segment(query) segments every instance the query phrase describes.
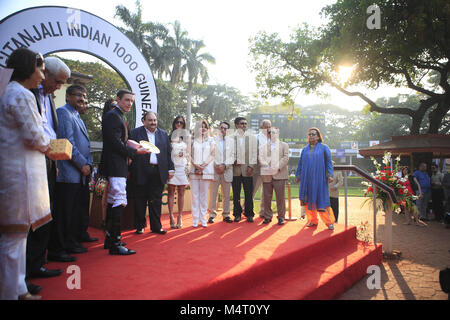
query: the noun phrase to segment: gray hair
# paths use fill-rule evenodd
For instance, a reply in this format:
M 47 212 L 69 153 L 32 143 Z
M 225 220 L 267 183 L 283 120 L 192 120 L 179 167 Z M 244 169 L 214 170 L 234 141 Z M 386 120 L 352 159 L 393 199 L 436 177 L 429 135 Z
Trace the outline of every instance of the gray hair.
M 261 121 L 260 128 L 263 128 L 265 123 L 268 123 L 271 127 L 271 120 L 267 119 L 265 119 Z
M 60 59 L 56 57 L 46 57 L 44 61 L 45 61 L 45 69 L 50 73 L 48 74 L 56 75 L 60 73 L 60 72 L 64 73 L 67 77 L 70 77 L 71 73 L 71 72 L 68 66 Z

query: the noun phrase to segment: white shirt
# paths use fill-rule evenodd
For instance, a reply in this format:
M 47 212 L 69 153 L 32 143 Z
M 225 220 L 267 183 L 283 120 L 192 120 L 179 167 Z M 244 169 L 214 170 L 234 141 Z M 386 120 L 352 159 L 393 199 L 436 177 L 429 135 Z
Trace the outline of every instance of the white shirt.
M 146 127 L 145 129 L 147 133 L 148 141 L 155 145 L 156 145 L 155 140 L 155 135 L 157 128 L 154 133 L 150 132 Z M 158 164 L 157 157 L 155 153 L 151 153 L 150 156 L 150 164 L 156 165 Z
M 56 139 L 57 137 L 56 133 L 53 126 L 53 116 L 49 99 L 49 94 L 45 95 L 44 94 L 44 90 L 42 85 L 39 85 L 38 89 L 39 91 L 39 95 L 41 107 L 42 115 L 42 125 L 45 133 L 49 138 L 50 139 Z

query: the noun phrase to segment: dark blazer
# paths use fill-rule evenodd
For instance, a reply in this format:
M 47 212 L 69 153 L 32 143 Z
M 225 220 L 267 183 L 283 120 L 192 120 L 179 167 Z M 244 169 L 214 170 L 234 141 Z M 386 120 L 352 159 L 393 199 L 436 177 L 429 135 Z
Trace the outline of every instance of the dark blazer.
M 58 130 L 58 120 L 54 100 L 52 95 L 49 95 L 51 108 L 52 112 L 53 124 L 53 126 L 56 133 Z M 31 89 L 31 91 L 34 95 L 36 99 L 37 104 L 39 113 L 42 115 L 42 109 L 39 91 L 39 89 L 35 88 Z
M 103 146 L 102 157 L 103 159 L 102 174 L 107 177 L 128 177 L 128 163 L 127 158 L 132 158 L 136 153 L 135 149 L 127 146 L 126 142 L 128 139 L 128 133 L 122 111 L 117 107 L 116 107 L 105 114 L 102 121 L 102 128 Z
M 157 128 L 155 135 L 155 145 L 159 148 L 160 152 L 157 156 L 158 166 L 161 182 L 164 186 L 168 179 L 168 170 L 174 170 L 174 165 L 171 156 L 171 146 L 168 134 L 164 130 Z M 142 185 L 146 183 L 145 170 L 146 166 L 149 166 L 150 160 L 150 154 L 143 155 L 136 155 L 133 159 L 131 166 L 131 178 L 134 183 L 138 185 Z M 148 141 L 147 133 L 144 126 L 142 126 L 131 130 L 130 135 L 130 139 L 137 141 L 144 140 Z

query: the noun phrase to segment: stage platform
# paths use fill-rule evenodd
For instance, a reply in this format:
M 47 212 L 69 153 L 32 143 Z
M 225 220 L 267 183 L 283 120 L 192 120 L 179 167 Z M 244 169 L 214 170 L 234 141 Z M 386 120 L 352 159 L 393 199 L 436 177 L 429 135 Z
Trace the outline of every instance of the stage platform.
M 356 228 L 335 225 L 335 230 L 328 230 L 320 221 L 318 227 L 307 229 L 305 220 L 287 221 L 285 225 L 278 227 L 276 217 L 271 224 L 262 224 L 263 219 L 255 217 L 255 223 L 248 223 L 244 217 L 239 223 L 224 223 L 220 216 L 206 228 L 201 227 L 193 228 L 191 224 L 191 213 L 184 213 L 182 229 L 170 229 L 168 215 L 163 215 L 163 227 L 168 231 L 166 235 L 153 234 L 147 230 L 141 235 L 135 234 L 133 230 L 122 233 L 128 248 L 136 250 L 137 254 L 129 256 L 113 256 L 103 249 L 103 233 L 100 229 L 89 228 L 91 236 L 100 238 L 100 242 L 85 244 L 89 249 L 87 253 L 74 255 L 79 259 L 73 263 L 51 262 L 45 266 L 50 269 L 61 268 L 63 272 L 62 276 L 45 279 L 32 279 L 32 283 L 43 286 L 40 296 L 44 299 L 57 300 L 85 299 L 92 300 L 126 299 L 227 300 L 263 300 L 331 299 L 336 298 L 364 276 L 369 265 L 379 265 L 382 261 L 382 245 L 365 244 L 356 239 Z M 69 265 L 77 265 L 80 269 L 80 289 L 69 289 L 67 283 L 73 283 L 73 276 L 67 272 Z

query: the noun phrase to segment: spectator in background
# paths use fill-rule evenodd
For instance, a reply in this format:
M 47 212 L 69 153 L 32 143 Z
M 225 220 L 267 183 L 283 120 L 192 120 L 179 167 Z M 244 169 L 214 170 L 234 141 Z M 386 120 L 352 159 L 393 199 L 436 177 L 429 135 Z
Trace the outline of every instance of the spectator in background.
M 431 197 L 431 188 L 430 177 L 427 172 L 427 165 L 424 161 L 419 164 L 419 170 L 416 170 L 413 175 L 417 180 L 420 186 L 421 194 L 415 193 L 420 197 L 415 201 L 419 211 L 419 219 L 423 221 L 428 221 L 427 213 L 427 209 L 428 203 Z
M 444 194 L 442 186 L 443 178 L 444 177 L 442 173 L 438 171 L 438 168 L 436 164 L 431 164 L 432 175 L 430 179 L 431 188 L 432 206 L 432 210 L 435 216 L 435 220 L 442 223 L 443 222 L 444 214 L 443 209 L 444 211 L 443 202 L 444 198 Z
M 329 181 L 329 186 L 330 204 L 333 211 L 336 222 L 338 222 L 339 210 L 339 187 L 343 186 L 344 181 L 343 176 L 341 171 L 337 171 L 333 170 L 334 172 L 333 174 L 332 181 Z M 335 161 L 332 161 L 333 166 L 335 165 Z
M 42 55 L 25 48 L 20 48 L 11 53 L 7 61 L 7 68 L 14 69 L 9 83 L 0 99 L 0 203 L 2 207 L 0 217 L 0 300 L 35 299 L 40 299 L 40 296 L 31 295 L 25 282 L 26 270 L 26 259 L 27 235 L 31 228 L 33 232 L 49 223 L 52 219 L 50 205 L 45 154 L 49 148 L 49 137 L 45 134 L 42 124 L 42 118 L 38 110 L 35 97 L 30 91 L 31 87 L 36 89 L 44 78 L 44 61 Z
M 422 193 L 420 185 L 417 180 L 416 178 L 409 174 L 409 168 L 406 166 L 401 169 L 401 174 L 400 178 L 404 178 L 406 180 L 401 184 L 405 185 L 410 195 L 415 195 L 416 193 L 417 192 L 413 189 L 418 189 L 419 196 Z M 402 205 L 402 209 L 404 209 L 405 217 L 405 225 L 409 225 L 412 217 L 414 218 L 414 221 L 417 226 L 422 226 L 419 222 L 418 211 L 417 213 L 416 208 L 411 208 L 403 207 Z M 413 201 L 413 204 L 416 204 L 416 201 Z
M 330 206 L 330 200 L 328 188 L 328 183 L 332 182 L 333 172 L 333 166 L 331 160 L 331 153 L 329 147 L 323 144 L 323 138 L 318 128 L 310 128 L 308 131 L 308 145 L 303 148 L 301 154 L 298 164 L 296 176 L 296 181 L 300 183 L 299 188 L 299 197 L 302 207 L 304 205 L 308 221 L 307 227 L 317 226 L 318 222 L 317 214 L 319 214 L 323 222 L 327 225 L 330 230 L 334 230 L 334 224 L 335 220 L 334 215 Z
M 193 227 L 197 227 L 200 221 L 203 227 L 207 227 L 207 222 L 206 218 L 208 207 L 208 200 L 209 186 L 214 177 L 214 165 L 215 147 L 213 138 L 210 138 L 209 133 L 209 126 L 206 120 L 202 120 L 197 122 L 195 126 L 191 152 L 191 164 L 190 175 L 192 203 Z
M 169 136 L 171 143 L 172 150 L 171 153 L 171 157 L 174 164 L 175 171 L 173 177 L 169 179 L 167 183 L 168 187 L 168 208 L 171 228 L 182 228 L 182 213 L 184 205 L 184 199 L 185 189 L 189 184 L 187 177 L 187 173 L 189 161 L 188 146 L 187 142 L 188 139 L 186 129 L 186 122 L 184 117 L 178 114 L 173 121 L 172 126 L 172 131 Z M 175 224 L 173 213 L 173 210 L 175 198 L 175 189 L 177 192 L 177 200 L 178 210 L 177 223 Z

